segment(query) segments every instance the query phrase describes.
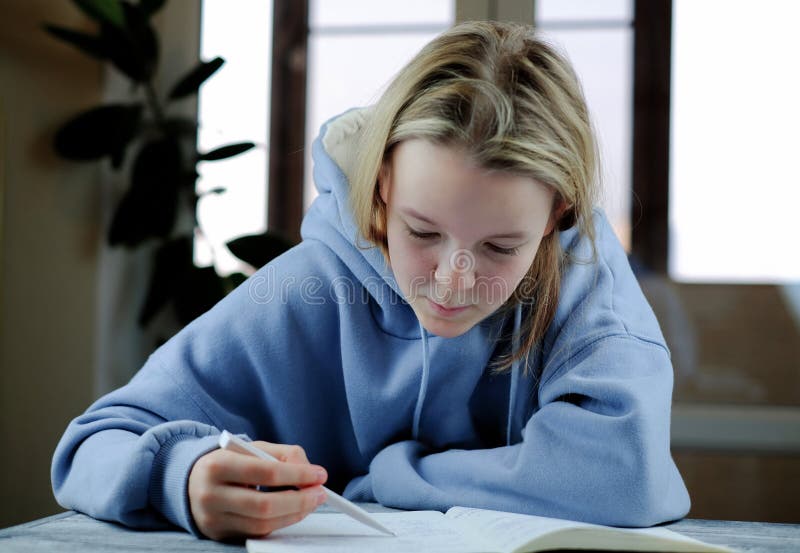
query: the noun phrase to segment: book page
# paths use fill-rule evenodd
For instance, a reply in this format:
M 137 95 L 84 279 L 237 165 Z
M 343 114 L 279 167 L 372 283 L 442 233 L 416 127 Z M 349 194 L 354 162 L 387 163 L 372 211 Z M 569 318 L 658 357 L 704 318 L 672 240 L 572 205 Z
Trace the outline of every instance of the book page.
M 362 524 L 343 514 L 335 513 L 313 513 L 297 524 L 279 530 L 262 539 L 249 539 L 246 544 L 248 553 L 375 553 L 405 553 L 411 552 L 428 553 L 494 553 L 492 549 L 478 536 L 472 537 L 463 535 L 458 527 L 437 511 L 412 511 L 393 513 L 372 513 L 377 520 L 398 535 L 394 537 L 385 535 Z
M 467 531 L 485 536 L 486 541 L 490 541 L 499 552 L 509 553 L 546 534 L 573 527 L 582 526 L 582 524 L 571 521 L 496 511 L 461 507 L 454 507 L 447 511 L 446 517 L 458 522 Z
M 516 551 L 536 551 L 546 549 L 582 549 L 587 548 L 623 551 L 724 552 L 732 551 L 725 547 L 707 544 L 664 528 L 618 528 L 537 516 L 459 507 L 452 507 L 445 516 L 463 526 L 462 534 L 477 533 L 492 543 L 495 549 L 503 553 L 512 553 Z

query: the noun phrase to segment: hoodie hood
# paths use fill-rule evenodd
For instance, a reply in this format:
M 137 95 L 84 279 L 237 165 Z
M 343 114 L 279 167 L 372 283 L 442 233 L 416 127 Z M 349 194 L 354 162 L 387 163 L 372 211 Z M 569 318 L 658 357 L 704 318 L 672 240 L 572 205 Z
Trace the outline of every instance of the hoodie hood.
M 392 272 L 380 250 L 361 237 L 354 219 L 350 202 L 350 185 L 356 170 L 356 148 L 367 119 L 368 108 L 351 110 L 325 123 L 312 146 L 313 172 L 315 185 L 318 195 L 305 217 L 301 229 L 303 239 L 318 239 L 332 247 L 347 265 L 362 282 L 378 279 L 398 295 L 402 295 Z M 377 300 L 383 299 L 375 286 L 368 286 L 369 293 Z M 346 250 L 351 250 L 354 255 L 350 256 Z M 339 242 L 341 237 L 346 243 Z
M 356 167 L 357 146 L 369 112 L 366 108 L 351 110 L 325 123 L 312 146 L 313 174 L 318 195 L 304 218 L 300 233 L 304 240 L 315 239 L 324 243 L 334 252 L 374 300 L 373 316 L 384 331 L 394 336 L 409 339 L 420 338 L 417 318 L 405 300 L 392 271 L 380 250 L 361 237 L 354 219 L 350 202 L 350 183 Z
M 303 222 L 301 233 L 303 239 L 317 239 L 330 246 L 375 301 L 377 308 L 373 313 L 378 323 L 387 333 L 408 339 L 421 339 L 421 377 L 412 426 L 412 437 L 417 440 L 430 377 L 429 337 L 434 336 L 426 331 L 404 298 L 392 271 L 379 248 L 373 246 L 360 235 L 353 216 L 350 198 L 350 184 L 356 168 L 357 145 L 369 114 L 369 108 L 351 110 L 325 123 L 312 147 L 312 156 L 314 163 L 314 180 L 318 194 Z M 510 443 L 516 391 L 520 371 L 519 362 L 512 364 L 508 410 L 506 440 Z M 522 310 L 518 305 L 514 315 L 513 337 L 518 337 Z M 479 324 L 480 330 L 486 332 L 488 324 Z

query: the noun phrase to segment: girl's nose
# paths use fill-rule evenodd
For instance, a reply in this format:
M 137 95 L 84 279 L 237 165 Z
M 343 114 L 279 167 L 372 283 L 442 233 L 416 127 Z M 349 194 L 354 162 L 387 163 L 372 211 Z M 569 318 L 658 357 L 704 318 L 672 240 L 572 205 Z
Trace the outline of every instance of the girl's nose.
M 471 251 L 464 249 L 459 249 L 445 254 L 439 261 L 434 273 L 434 277 L 437 284 L 451 289 L 460 290 L 470 290 L 475 284 L 475 269 L 476 263 L 475 258 Z

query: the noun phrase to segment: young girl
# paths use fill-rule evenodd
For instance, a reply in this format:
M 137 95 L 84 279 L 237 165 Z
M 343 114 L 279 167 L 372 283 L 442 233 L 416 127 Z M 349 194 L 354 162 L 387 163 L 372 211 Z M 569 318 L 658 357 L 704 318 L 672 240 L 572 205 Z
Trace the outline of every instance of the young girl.
M 524 26 L 496 23 L 460 24 L 428 44 L 399 74 L 374 108 L 349 112 L 325 124 L 314 146 L 314 176 L 320 193 L 303 222 L 303 242 L 268 265 L 154 353 L 128 385 L 100 399 L 70 424 L 56 451 L 51 472 L 56 496 L 62 506 L 143 529 L 171 523 L 213 539 L 265 534 L 302 519 L 322 501 L 321 483 L 351 498 L 406 509 L 445 509 L 455 504 L 625 526 L 647 526 L 685 516 L 690 498 L 670 455 L 671 363 L 659 326 L 603 213 L 593 208 L 597 173 L 595 143 L 582 91 L 568 63 Z M 286 462 L 274 463 L 216 448 L 222 429 L 249 436 L 260 447 Z

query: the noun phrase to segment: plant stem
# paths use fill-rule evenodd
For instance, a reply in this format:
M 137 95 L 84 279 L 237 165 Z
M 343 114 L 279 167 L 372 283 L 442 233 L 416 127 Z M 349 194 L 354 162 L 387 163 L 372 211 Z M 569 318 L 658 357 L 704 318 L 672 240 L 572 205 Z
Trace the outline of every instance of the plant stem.
M 157 126 L 162 132 L 166 131 L 166 123 L 163 111 L 157 97 L 152 81 L 147 81 L 145 87 L 147 102 L 151 110 Z M 216 267 L 217 255 L 211 243 L 199 222 L 195 203 L 190 198 L 189 203 L 190 211 L 194 209 L 193 218 L 194 222 L 193 228 L 194 234 L 193 238 L 202 237 L 210 250 L 212 261 L 211 267 Z
M 152 81 L 148 81 L 145 85 L 145 89 L 148 103 L 158 127 L 162 130 L 164 130 L 165 120 L 163 112 L 158 100 Z

